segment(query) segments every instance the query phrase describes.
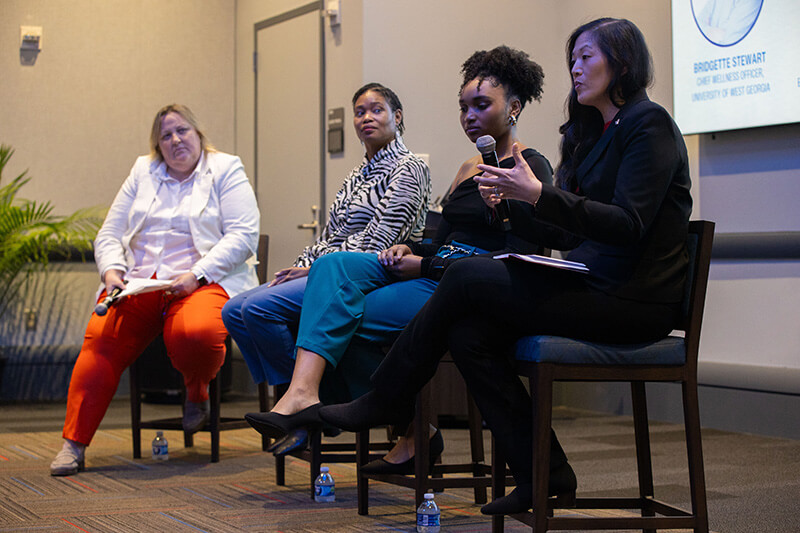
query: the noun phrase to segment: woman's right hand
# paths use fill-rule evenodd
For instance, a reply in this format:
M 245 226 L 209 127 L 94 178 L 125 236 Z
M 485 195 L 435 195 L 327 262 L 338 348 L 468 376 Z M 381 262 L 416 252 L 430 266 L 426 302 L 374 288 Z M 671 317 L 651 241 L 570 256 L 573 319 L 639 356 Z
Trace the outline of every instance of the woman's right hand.
M 401 260 L 403 256 L 411 255 L 412 251 L 409 246 L 402 244 L 397 244 L 379 253 L 378 256 L 379 263 L 385 267 L 395 266 Z
M 111 269 L 106 272 L 103 277 L 103 282 L 105 285 L 106 290 L 106 294 L 110 295 L 112 291 L 116 288 L 125 289 L 125 283 L 123 277 L 125 273 L 123 271 L 115 269 Z
M 512 153 L 515 163 L 514 167 L 510 169 L 488 166 L 480 163 L 477 168 L 485 174 L 473 178 L 479 185 L 479 191 L 485 203 L 491 207 L 496 206 L 500 201 L 509 199 L 523 201 L 535 205 L 542 193 L 542 183 L 536 176 L 522 155 L 520 146 L 515 142 L 512 146 Z

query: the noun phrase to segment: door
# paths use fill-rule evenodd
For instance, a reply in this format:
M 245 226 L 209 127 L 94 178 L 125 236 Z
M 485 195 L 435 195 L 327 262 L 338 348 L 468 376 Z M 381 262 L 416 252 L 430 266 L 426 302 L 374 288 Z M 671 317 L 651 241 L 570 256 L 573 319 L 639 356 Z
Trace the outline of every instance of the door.
M 323 19 L 320 14 L 321 2 L 314 2 L 255 25 L 255 158 L 256 168 L 255 187 L 261 214 L 261 231 L 270 235 L 269 260 L 267 267 L 268 279 L 279 269 L 291 266 L 303 247 L 314 242 L 324 215 L 324 150 L 323 141 L 324 115 L 324 78 Z

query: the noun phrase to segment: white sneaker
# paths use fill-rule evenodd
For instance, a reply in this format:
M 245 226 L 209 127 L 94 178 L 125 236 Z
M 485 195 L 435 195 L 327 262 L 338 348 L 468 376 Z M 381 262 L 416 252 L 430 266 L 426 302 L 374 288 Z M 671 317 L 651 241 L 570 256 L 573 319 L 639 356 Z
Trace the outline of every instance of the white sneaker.
M 66 443 L 50 465 L 50 471 L 52 476 L 67 476 L 76 474 L 85 469 L 85 449 L 79 449 Z

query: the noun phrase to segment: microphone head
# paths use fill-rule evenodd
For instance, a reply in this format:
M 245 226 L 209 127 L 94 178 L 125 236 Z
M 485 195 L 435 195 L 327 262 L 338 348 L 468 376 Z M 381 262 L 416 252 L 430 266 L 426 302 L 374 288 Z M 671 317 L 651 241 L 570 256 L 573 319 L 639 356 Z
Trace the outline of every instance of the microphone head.
M 476 140 L 476 146 L 480 153 L 485 154 L 490 153 L 495 151 L 496 146 L 496 142 L 494 138 L 490 135 L 483 135 Z
M 102 302 L 97 304 L 94 310 L 95 313 L 99 316 L 104 316 L 108 311 L 108 305 Z

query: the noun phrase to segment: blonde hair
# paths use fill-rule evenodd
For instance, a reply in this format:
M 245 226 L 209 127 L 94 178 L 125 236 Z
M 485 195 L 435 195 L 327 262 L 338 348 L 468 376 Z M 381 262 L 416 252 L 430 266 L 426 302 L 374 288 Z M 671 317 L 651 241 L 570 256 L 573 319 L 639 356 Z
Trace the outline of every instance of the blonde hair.
M 161 125 L 163 118 L 168 114 L 173 112 L 179 115 L 191 125 L 197 133 L 200 139 L 202 153 L 216 150 L 204 134 L 197 119 L 193 113 L 187 106 L 180 104 L 171 104 L 164 107 L 157 112 L 152 125 L 150 139 L 151 156 L 156 160 L 163 161 L 163 156 L 159 144 Z

